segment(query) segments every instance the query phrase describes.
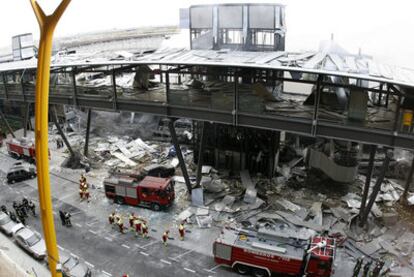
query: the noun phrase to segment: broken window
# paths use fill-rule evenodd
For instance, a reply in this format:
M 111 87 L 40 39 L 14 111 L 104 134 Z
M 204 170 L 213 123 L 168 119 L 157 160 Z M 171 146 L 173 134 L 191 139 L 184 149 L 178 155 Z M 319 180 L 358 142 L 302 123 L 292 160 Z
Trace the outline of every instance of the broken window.
M 243 36 L 242 30 L 228 29 L 220 29 L 220 33 L 219 34 L 220 38 L 220 42 L 223 44 L 242 44 L 242 40 Z
M 251 33 L 251 40 L 253 45 L 264 46 L 273 46 L 274 44 L 274 32 L 271 30 L 252 30 Z

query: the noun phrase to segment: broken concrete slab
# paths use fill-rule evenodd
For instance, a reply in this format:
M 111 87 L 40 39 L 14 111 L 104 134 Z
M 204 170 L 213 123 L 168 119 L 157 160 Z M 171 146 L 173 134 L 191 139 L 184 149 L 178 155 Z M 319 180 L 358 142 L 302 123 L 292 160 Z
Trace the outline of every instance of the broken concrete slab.
M 249 173 L 247 170 L 244 170 L 240 172 L 241 181 L 243 185 L 246 189 L 245 195 L 243 201 L 247 203 L 251 204 L 256 202 L 257 192 L 256 188 L 255 190 L 255 185 L 252 181 Z
M 201 173 L 204 174 L 209 174 L 211 172 L 212 168 L 212 166 L 204 165 L 202 167 Z
M 209 211 L 208 207 L 198 207 L 195 214 L 197 215 L 195 216 L 205 216 L 209 215 Z
M 407 201 L 409 205 L 414 205 L 414 194 L 410 196 L 407 198 Z
M 220 202 L 215 204 L 214 207 L 215 210 L 219 212 L 224 211 L 232 211 L 231 208 L 235 201 L 235 197 L 230 195 L 226 195 Z
M 114 152 L 111 154 L 123 162 L 130 166 L 135 166 L 138 164 L 127 157 L 123 154 L 118 152 Z
M 375 239 L 370 242 L 363 245 L 359 248 L 364 254 L 369 256 L 373 255 L 373 254 L 381 249 L 381 247 L 379 243 L 379 239 Z
M 180 213 L 177 217 L 177 219 L 179 222 L 184 221 L 189 218 L 194 214 L 194 209 L 191 207 L 190 207 L 186 209 Z
M 323 227 L 319 225 L 309 222 L 304 221 L 295 216 L 295 215 L 280 211 L 276 211 L 275 213 L 283 217 L 284 219 L 297 226 L 300 226 L 308 228 L 316 231 L 321 232 L 323 231 Z
M 192 205 L 195 206 L 204 206 L 204 193 L 203 188 L 195 188 L 191 190 L 191 195 Z
M 196 220 L 199 227 L 200 228 L 210 228 L 212 224 L 213 220 L 214 219 L 210 216 L 209 215 L 205 216 L 196 216 Z
M 203 186 L 206 192 L 217 193 L 221 192 L 222 191 L 226 188 L 226 186 L 222 181 L 221 179 L 216 179 L 211 182 L 207 184 L 204 184 Z
M 313 224 L 314 224 L 322 226 L 323 224 L 323 219 L 322 206 L 322 202 L 314 202 L 311 207 L 310 210 L 308 217 L 312 218 L 309 220 L 307 220 Z
M 295 213 L 301 210 L 301 207 L 297 205 L 286 199 L 278 199 L 280 200 L 276 200 L 276 204 L 277 203 L 287 210 L 291 211 Z
M 349 222 L 352 216 L 347 210 L 341 207 L 331 207 L 330 209 L 335 217 L 342 219 L 346 222 Z
M 396 224 L 398 222 L 399 216 L 397 213 L 393 212 L 382 213 L 381 219 L 384 224 L 384 225 L 388 226 L 392 226 Z

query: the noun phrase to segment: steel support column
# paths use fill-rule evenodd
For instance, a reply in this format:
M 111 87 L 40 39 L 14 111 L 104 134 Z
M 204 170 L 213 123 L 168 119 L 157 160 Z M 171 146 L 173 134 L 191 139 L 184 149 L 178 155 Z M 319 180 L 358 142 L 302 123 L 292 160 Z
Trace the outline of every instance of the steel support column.
M 413 159 L 409 173 L 407 177 L 406 183 L 405 186 L 404 191 L 401 198 L 403 202 L 407 200 L 407 198 L 410 186 L 411 185 L 414 173 L 414 157 Z
M 202 172 L 203 158 L 203 154 L 205 143 L 205 136 L 206 136 L 205 132 L 206 126 L 205 122 L 201 122 L 202 126 L 200 142 L 198 157 L 197 164 L 196 184 L 196 188 L 200 186 Z
M 6 99 L 8 99 L 8 95 L 7 80 L 5 75 L 3 72 L 2 77 L 3 83 L 5 95 L 6 97 Z
M 27 135 L 28 124 L 30 109 L 30 103 L 26 103 L 25 108 L 25 113 L 23 119 L 23 125 L 24 137 L 28 136 Z
M 379 175 L 373 188 L 369 201 L 362 214 L 362 216 L 360 220 L 360 226 L 364 226 L 366 223 L 369 214 L 372 208 L 379 191 L 380 191 L 381 185 L 384 179 L 386 171 L 387 171 L 389 164 L 391 158 L 392 158 L 393 154 L 391 151 L 387 151 L 384 162 Z
M 367 198 L 368 197 L 369 189 L 371 181 L 373 169 L 374 167 L 374 163 L 377 147 L 376 145 L 371 145 L 370 147 L 370 151 L 369 164 L 367 169 L 366 178 L 363 195 L 362 198 L 359 216 L 360 220 L 361 219 L 365 210 Z M 362 226 L 363 225 L 362 221 L 360 221 L 360 225 Z
M 72 156 L 74 156 L 74 152 L 69 143 L 63 131 L 60 126 L 58 119 L 56 108 L 57 107 L 53 106 L 52 115 L 51 114 L 52 119 L 57 129 L 59 134 L 62 138 L 65 144 L 71 155 Z
M 311 132 L 312 136 L 316 136 L 317 130 L 318 115 L 319 111 L 319 107 L 321 91 L 321 84 L 322 78 L 319 74 L 316 85 L 316 89 L 314 97 L 314 109 L 312 123 L 312 128 Z
M 77 100 L 77 93 L 76 76 L 76 67 L 72 68 L 71 76 L 72 78 L 73 92 L 73 105 L 76 106 L 78 105 Z
M 15 137 L 15 135 L 12 129 L 7 120 L 2 111 L 0 111 L 0 116 L 2 119 L 5 125 L 9 132 L 12 136 L 14 139 Z
M 117 110 L 117 96 L 116 79 L 115 70 L 112 70 L 112 78 L 113 94 L 113 100 L 112 98 L 113 104 L 113 109 L 116 110 Z
M 191 195 L 192 187 L 189 178 L 185 162 L 179 145 L 177 136 L 175 131 L 174 122 L 173 120 L 169 120 L 169 124 L 168 124 L 171 136 L 176 152 L 176 153 L 182 172 L 187 188 L 189 194 L 190 193 Z
M 232 113 L 233 117 L 233 124 L 234 126 L 238 126 L 238 119 L 239 101 L 239 97 L 238 92 L 239 92 L 238 88 L 239 84 L 238 81 L 238 74 L 237 69 L 235 69 L 234 78 L 234 97 L 233 101 L 234 101 L 233 105 L 233 109 Z
M 91 116 L 91 109 L 88 109 L 87 120 L 87 124 L 85 137 L 84 154 L 85 157 L 88 157 L 88 152 L 89 136 L 90 132 Z

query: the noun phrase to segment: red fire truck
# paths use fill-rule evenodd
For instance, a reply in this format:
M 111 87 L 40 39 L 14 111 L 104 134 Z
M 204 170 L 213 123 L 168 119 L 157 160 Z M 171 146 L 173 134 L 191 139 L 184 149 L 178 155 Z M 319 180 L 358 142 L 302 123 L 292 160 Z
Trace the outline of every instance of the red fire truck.
M 135 178 L 125 177 L 111 177 L 104 180 L 104 187 L 106 196 L 119 204 L 126 204 L 138 206 L 148 207 L 156 211 L 158 211 L 164 208 L 171 206 L 174 201 L 175 197 L 174 187 L 171 178 L 163 178 L 147 176 L 139 182 Z
M 35 146 L 33 142 L 28 141 L 24 139 L 12 139 L 6 141 L 6 145 L 8 152 L 9 155 L 13 157 L 18 159 L 22 158 L 28 160 L 28 161 L 33 163 L 35 160 Z
M 213 249 L 214 258 L 216 263 L 232 267 L 240 274 L 245 275 L 250 274 L 257 277 L 271 276 L 272 273 L 294 276 L 321 277 L 329 277 L 333 272 L 333 263 L 336 249 L 335 240 L 329 237 L 315 236 L 307 240 L 278 235 L 277 232 L 272 233 L 262 229 L 256 231 L 244 230 L 234 230 L 224 229 L 218 239 L 214 242 Z

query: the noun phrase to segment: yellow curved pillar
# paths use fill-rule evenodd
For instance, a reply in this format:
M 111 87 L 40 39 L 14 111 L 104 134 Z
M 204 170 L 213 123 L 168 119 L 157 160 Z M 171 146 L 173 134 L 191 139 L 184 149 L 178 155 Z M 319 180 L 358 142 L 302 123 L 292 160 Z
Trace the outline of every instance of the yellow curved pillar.
M 53 14 L 46 16 L 36 0 L 30 0 L 32 6 L 40 27 L 40 36 L 36 83 L 35 112 L 35 133 L 36 161 L 38 181 L 38 187 L 41 217 L 48 257 L 50 273 L 53 277 L 57 276 L 61 277 L 62 273 L 57 267 L 59 260 L 59 256 L 52 209 L 52 199 L 50 186 L 49 167 L 48 142 L 48 119 L 49 97 L 50 64 L 51 56 L 53 33 L 58 22 L 63 13 L 71 0 L 63 0 L 56 9 Z

